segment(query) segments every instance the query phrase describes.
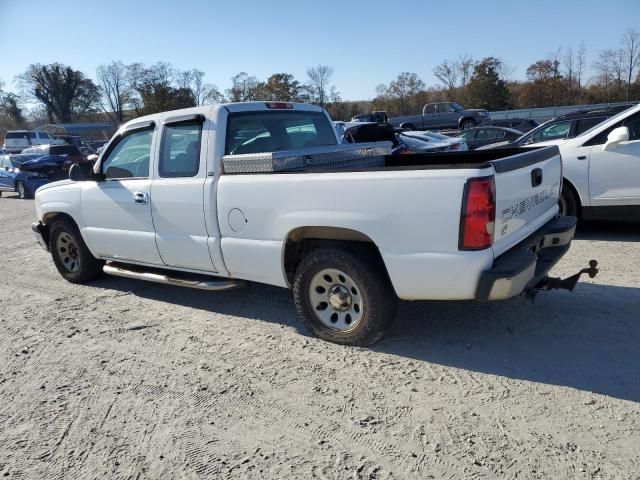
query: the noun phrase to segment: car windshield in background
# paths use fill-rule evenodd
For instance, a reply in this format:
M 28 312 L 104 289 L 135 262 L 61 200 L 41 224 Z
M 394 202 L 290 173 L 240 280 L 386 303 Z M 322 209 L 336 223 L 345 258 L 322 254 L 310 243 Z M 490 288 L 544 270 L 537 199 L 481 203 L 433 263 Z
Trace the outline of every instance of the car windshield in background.
M 247 154 L 306 148 L 338 144 L 333 128 L 323 112 L 281 111 L 265 112 L 235 113 L 229 117 L 225 154 Z

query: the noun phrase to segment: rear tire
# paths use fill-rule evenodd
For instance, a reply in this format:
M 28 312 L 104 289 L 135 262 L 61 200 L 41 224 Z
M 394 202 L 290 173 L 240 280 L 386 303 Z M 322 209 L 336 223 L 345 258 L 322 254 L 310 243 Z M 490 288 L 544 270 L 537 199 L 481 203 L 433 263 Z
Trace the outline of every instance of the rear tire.
M 26 189 L 23 183 L 23 182 L 20 181 L 16 183 L 16 190 L 20 199 L 24 199 L 28 198 L 28 193 L 27 195 Z
M 405 124 L 400 125 L 400 127 L 406 129 L 410 131 L 415 131 L 416 129 L 416 128 L 413 124 L 409 123 Z
M 559 212 L 560 216 L 573 216 L 578 217 L 579 203 L 572 189 L 566 184 L 564 184 L 562 190 L 559 200 Z
M 88 249 L 76 225 L 70 220 L 65 217 L 54 222 L 51 226 L 49 238 L 49 246 L 55 266 L 63 278 L 72 283 L 84 283 L 92 280 L 101 275 L 104 262 L 95 258 Z
M 462 130 L 466 130 L 472 128 L 473 128 L 476 126 L 476 122 L 474 120 L 470 119 L 465 119 L 465 120 L 461 122 L 460 129 Z
M 398 300 L 386 272 L 375 255 L 358 252 L 354 253 L 336 248 L 320 248 L 310 252 L 302 261 L 296 271 L 293 289 L 296 308 L 299 319 L 316 337 L 332 342 L 345 345 L 368 346 L 381 339 L 391 326 L 396 316 Z

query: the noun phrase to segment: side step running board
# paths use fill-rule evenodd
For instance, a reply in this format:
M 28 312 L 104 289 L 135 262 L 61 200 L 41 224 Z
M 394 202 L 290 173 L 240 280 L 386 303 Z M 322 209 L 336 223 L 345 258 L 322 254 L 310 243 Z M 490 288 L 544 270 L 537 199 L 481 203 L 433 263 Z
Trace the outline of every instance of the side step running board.
M 245 285 L 245 282 L 241 281 L 225 279 L 216 279 L 202 275 L 191 275 L 187 274 L 181 275 L 178 271 L 175 277 L 168 276 L 167 274 L 156 269 L 153 271 L 135 270 L 118 264 L 108 263 L 103 268 L 104 273 L 111 275 L 128 278 L 149 281 L 157 283 L 211 291 L 219 291 L 232 289 Z

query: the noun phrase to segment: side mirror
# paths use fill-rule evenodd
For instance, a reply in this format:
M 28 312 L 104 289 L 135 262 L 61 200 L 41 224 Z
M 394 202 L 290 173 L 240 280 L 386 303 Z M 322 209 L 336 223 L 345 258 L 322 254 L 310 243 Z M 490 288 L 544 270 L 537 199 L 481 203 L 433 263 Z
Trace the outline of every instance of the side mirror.
M 87 164 L 82 164 L 74 163 L 69 170 L 69 179 L 75 182 L 86 181 L 92 178 L 91 172 L 91 166 Z
M 628 128 L 623 126 L 616 128 L 610 132 L 605 143 L 602 148 L 605 151 L 609 150 L 613 150 L 616 146 L 622 142 L 629 140 L 629 132 Z
M 95 154 L 91 154 L 86 157 L 86 158 L 88 162 L 94 163 L 98 160 L 99 156 Z

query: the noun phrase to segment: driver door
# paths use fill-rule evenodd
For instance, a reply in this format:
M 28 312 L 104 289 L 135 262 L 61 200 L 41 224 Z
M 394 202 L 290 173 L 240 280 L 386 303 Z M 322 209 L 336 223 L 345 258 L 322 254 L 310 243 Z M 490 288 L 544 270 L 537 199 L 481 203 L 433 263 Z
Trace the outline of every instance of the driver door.
M 94 254 L 102 258 L 149 264 L 163 264 L 155 242 L 155 230 L 152 222 L 150 197 L 151 189 L 151 159 L 155 159 L 155 129 L 153 123 L 146 122 L 138 127 L 129 128 L 114 142 L 108 148 L 103 155 L 100 166 L 100 173 L 104 174 L 104 180 L 95 182 L 88 180 L 83 188 L 81 202 L 85 236 Z

